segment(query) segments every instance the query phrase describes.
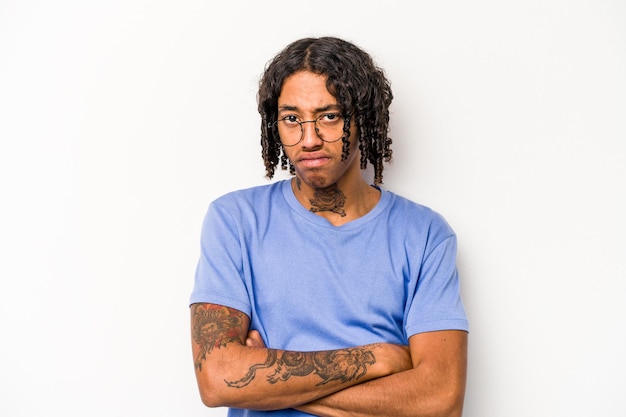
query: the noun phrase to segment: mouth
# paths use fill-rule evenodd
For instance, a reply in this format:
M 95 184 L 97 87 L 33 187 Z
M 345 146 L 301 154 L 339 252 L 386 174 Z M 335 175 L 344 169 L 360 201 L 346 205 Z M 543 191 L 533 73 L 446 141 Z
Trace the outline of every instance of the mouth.
M 307 156 L 301 157 L 298 161 L 299 165 L 304 167 L 313 168 L 321 166 L 329 162 L 332 158 L 325 156 Z

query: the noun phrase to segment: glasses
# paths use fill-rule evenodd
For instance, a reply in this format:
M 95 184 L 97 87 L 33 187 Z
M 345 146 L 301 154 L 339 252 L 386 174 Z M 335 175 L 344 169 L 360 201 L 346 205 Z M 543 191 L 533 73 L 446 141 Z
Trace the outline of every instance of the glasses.
M 344 128 L 347 121 L 349 124 L 349 117 L 344 118 L 343 116 L 337 113 L 326 113 L 313 120 L 305 121 L 300 121 L 296 116 L 292 115 L 286 116 L 273 123 L 277 130 L 282 144 L 289 147 L 294 146 L 301 142 L 304 136 L 304 123 L 314 123 L 315 131 L 318 137 L 325 142 L 332 143 L 339 141 L 344 135 Z

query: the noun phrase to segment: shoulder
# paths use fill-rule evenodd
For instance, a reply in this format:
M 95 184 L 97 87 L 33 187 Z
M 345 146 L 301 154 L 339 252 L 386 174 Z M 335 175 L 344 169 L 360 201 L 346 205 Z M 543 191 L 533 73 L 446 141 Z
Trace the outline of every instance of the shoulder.
M 450 227 L 444 216 L 434 209 L 429 206 L 420 203 L 390 191 L 384 191 L 389 194 L 391 202 L 390 206 L 391 212 L 401 216 L 406 216 L 408 221 L 408 219 L 436 227 Z
M 430 240 L 440 241 L 450 237 L 455 236 L 455 233 L 445 217 L 433 208 L 387 190 L 390 195 L 390 216 L 394 218 L 409 229 L 414 230 L 420 234 L 427 234 Z
M 260 223 L 267 222 L 272 213 L 282 210 L 284 198 L 283 195 L 283 180 L 269 184 L 231 191 L 216 198 L 209 205 L 206 213 L 204 222 L 206 226 L 217 224 L 225 224 L 232 228 L 237 228 L 256 223 Z
M 284 181 L 279 181 L 274 183 L 236 190 L 232 191 L 220 196 L 211 202 L 211 206 L 227 209 L 241 209 L 247 207 L 255 207 L 264 202 L 268 202 L 282 193 L 282 185 Z

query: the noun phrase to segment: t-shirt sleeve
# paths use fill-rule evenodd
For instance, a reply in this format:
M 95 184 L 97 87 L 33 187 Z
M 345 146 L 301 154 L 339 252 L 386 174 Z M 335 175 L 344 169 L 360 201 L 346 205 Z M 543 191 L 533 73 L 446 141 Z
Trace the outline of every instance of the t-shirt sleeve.
M 420 267 L 413 297 L 408 307 L 406 326 L 407 338 L 418 333 L 445 330 L 459 330 L 468 331 L 469 327 L 461 297 L 459 276 L 456 263 L 457 243 L 456 237 L 444 222 L 443 226 L 444 230 L 449 230 L 448 236 L 435 245 L 431 250 L 428 246 Z
M 201 250 L 195 273 L 194 285 L 190 298 L 190 304 L 199 303 L 211 303 L 231 307 L 249 315 L 251 310 L 247 291 L 245 286 L 242 241 L 240 230 L 228 209 L 214 202 L 210 205 L 203 222 L 201 234 Z

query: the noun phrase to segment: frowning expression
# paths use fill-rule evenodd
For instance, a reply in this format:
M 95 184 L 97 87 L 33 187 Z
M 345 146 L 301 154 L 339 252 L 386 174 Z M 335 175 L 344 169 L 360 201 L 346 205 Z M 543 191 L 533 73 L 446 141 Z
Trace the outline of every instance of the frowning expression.
M 293 165 L 297 176 L 306 184 L 314 188 L 325 188 L 357 174 L 360 178 L 359 153 L 357 147 L 357 132 L 352 120 L 350 130 L 350 150 L 348 158 L 342 161 L 342 140 L 329 143 L 321 139 L 315 130 L 315 123 L 302 123 L 302 140 L 295 145 L 283 147 L 287 156 Z M 292 117 L 301 121 L 312 121 L 328 115 L 340 114 L 340 110 L 336 98 L 326 89 L 326 76 L 321 75 L 306 71 L 301 71 L 291 75 L 284 81 L 278 101 L 278 120 Z

